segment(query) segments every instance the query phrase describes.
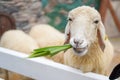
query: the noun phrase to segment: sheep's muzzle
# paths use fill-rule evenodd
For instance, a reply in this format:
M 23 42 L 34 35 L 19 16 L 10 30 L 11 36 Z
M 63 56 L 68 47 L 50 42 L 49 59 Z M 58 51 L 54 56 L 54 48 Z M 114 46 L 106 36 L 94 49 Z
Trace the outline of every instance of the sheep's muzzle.
M 73 46 L 73 50 L 79 55 L 84 55 L 88 50 L 88 46 L 81 48 L 74 48 Z

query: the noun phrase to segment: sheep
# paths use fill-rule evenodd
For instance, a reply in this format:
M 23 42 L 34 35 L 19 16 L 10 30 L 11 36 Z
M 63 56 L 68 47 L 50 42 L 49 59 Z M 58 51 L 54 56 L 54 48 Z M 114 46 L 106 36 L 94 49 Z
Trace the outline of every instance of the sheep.
M 36 25 L 32 27 L 29 33 L 30 36 L 34 39 L 35 39 L 38 44 L 40 48 L 45 47 L 52 46 L 63 45 L 65 40 L 65 35 L 57 30 L 51 26 L 47 24 L 36 24 Z M 46 57 L 50 59 L 51 59 L 56 62 L 63 63 L 64 58 L 63 55 L 64 52 L 61 52 L 56 55 L 52 57 Z
M 65 39 L 66 39 L 65 43 L 70 43 L 72 46 L 72 48 L 68 50 L 64 53 L 64 64 L 79 69 L 84 72 L 94 72 L 99 74 L 108 75 L 107 70 L 109 66 L 113 56 L 114 51 L 113 47 L 108 38 L 105 32 L 105 29 L 103 24 L 101 20 L 101 16 L 100 16 L 99 12 L 92 7 L 86 6 L 80 6 L 82 7 L 78 7 L 70 11 L 68 15 L 68 22 L 66 26 L 65 33 Z M 100 41 L 101 43 L 103 46 L 100 45 Z
M 10 31 L 6 31 L 2 36 L 0 42 L 0 46 L 3 47 L 17 51 L 25 53 L 30 54 L 33 50 L 34 49 L 38 48 L 38 45 L 34 39 L 31 38 L 33 37 L 31 37 L 23 32 L 24 31 L 18 30 L 8 30 Z
M 6 31 L 2 36 L 0 42 L 0 46 L 3 47 L 17 51 L 22 52 L 28 54 L 30 54 L 33 50 L 34 49 L 38 48 L 38 45 L 36 41 L 31 37 L 22 31 L 20 30 L 8 30 L 10 31 Z M 20 75 L 16 73 L 12 72 L 9 71 L 8 75 L 9 73 L 9 80 L 33 80 L 33 79 Z

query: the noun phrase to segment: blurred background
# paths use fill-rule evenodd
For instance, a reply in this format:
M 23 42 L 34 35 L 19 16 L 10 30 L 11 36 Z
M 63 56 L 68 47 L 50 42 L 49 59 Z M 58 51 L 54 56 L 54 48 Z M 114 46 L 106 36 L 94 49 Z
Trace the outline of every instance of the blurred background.
M 58 30 L 64 33 L 65 25 L 66 27 L 67 17 L 68 11 L 78 6 L 86 5 L 94 7 L 99 11 L 102 17 L 106 30 L 107 33 L 115 49 L 115 56 L 113 60 L 112 67 L 117 64 L 120 63 L 120 0 L 0 0 L 0 36 L 6 31 L 10 29 L 19 29 L 25 31 L 27 34 L 31 28 L 34 24 L 43 23 L 48 24 L 52 26 Z M 1 73 L 2 75 L 2 70 Z
M 102 10 L 101 14 L 104 18 L 104 22 L 107 30 L 107 35 L 108 33 L 109 37 L 115 37 L 120 36 L 120 34 L 116 24 L 115 25 L 114 19 L 113 19 L 108 5 L 108 2 L 100 0 L 66 0 L 68 1 L 64 0 L 0 0 L 0 12 L 5 14 L 5 13 L 10 15 L 11 16 L 15 19 L 15 24 L 17 28 L 17 29 L 21 29 L 26 31 L 30 28 L 32 24 L 41 23 L 47 23 L 51 25 L 61 31 L 64 32 L 64 30 L 67 20 L 67 15 L 68 11 L 78 6 L 84 5 L 93 6 L 99 11 L 101 11 L 100 8 L 102 8 Z M 110 0 L 113 8 L 118 19 L 120 19 L 120 14 L 119 16 L 120 8 L 120 0 Z

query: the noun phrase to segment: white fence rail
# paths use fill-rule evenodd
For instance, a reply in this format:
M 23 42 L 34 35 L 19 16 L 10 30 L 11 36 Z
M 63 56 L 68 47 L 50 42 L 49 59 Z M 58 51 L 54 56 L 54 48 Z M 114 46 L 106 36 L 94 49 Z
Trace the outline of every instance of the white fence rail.
M 44 58 L 40 58 L 28 59 L 27 57 L 28 55 L 18 52 L 10 50 L 3 48 L 0 47 L 0 67 L 17 73 L 24 75 L 28 77 L 30 77 L 37 80 L 109 80 L 108 77 L 100 75 L 93 73 L 85 73 L 85 74 L 76 69 L 70 67 L 57 63 L 54 62 L 46 59 Z

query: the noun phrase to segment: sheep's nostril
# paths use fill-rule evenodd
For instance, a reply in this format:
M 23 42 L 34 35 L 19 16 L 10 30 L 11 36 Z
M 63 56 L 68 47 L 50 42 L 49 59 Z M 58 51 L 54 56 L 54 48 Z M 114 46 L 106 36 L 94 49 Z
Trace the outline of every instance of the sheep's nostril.
M 85 41 L 83 40 L 81 40 L 80 39 L 79 44 L 81 44 Z
M 80 42 L 76 40 L 75 41 L 74 39 L 74 43 L 77 44 Z
M 75 45 L 76 43 L 76 47 L 77 47 L 83 43 L 85 41 L 81 40 L 74 40 Z

